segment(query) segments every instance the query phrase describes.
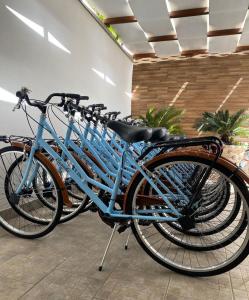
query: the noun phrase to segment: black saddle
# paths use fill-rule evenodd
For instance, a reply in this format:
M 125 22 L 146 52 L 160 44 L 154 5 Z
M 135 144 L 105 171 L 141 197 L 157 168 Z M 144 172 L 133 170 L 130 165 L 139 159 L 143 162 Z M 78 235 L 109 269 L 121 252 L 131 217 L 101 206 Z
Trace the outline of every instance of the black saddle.
M 141 141 L 145 141 L 149 140 L 152 136 L 152 130 L 151 128 L 143 127 L 139 127 L 125 124 L 119 121 L 108 121 L 107 126 L 115 132 L 125 141 L 129 143 L 135 143 Z
M 152 136 L 149 140 L 149 142 L 154 143 L 159 142 L 168 138 L 168 132 L 166 128 L 160 127 L 158 128 L 153 128 L 152 131 Z

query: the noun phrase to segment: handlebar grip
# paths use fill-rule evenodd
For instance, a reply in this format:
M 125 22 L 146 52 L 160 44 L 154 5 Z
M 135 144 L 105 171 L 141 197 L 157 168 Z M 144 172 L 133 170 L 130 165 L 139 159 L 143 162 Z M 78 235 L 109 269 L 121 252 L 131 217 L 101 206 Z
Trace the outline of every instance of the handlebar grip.
M 89 100 L 89 97 L 87 96 L 80 96 L 80 99 L 78 100 Z
M 69 93 L 65 93 L 65 97 L 66 97 L 78 100 L 78 98 L 79 100 L 81 96 L 79 94 Z
M 79 99 L 76 99 L 76 104 L 79 105 L 79 102 L 82 100 L 89 100 L 89 97 L 87 96 L 80 96 Z
M 115 115 L 116 116 L 120 114 L 121 114 L 121 112 L 117 112 L 113 111 L 114 112 L 109 112 L 105 113 L 105 115 L 111 117 L 109 116 Z
M 26 92 L 23 90 L 18 91 L 16 93 L 16 97 L 18 97 L 20 99 L 24 99 L 28 96 Z
M 70 93 L 65 93 L 65 95 L 64 93 L 65 97 L 71 98 L 77 100 L 89 100 L 89 97 L 87 96 L 82 96 L 78 94 Z
M 93 109 L 93 110 L 97 108 L 101 108 L 105 107 L 104 104 L 93 104 L 91 105 L 90 105 L 86 108 L 90 109 L 89 108 Z
M 0 142 L 5 142 L 9 141 L 9 139 L 7 135 L 0 135 Z

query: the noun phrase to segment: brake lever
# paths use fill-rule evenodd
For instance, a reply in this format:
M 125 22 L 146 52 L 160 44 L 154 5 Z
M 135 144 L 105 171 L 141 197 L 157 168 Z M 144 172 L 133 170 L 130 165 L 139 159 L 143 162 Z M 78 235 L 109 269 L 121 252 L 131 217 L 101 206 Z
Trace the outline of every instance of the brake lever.
M 16 104 L 12 110 L 13 112 L 17 109 L 20 109 L 22 101 L 22 99 L 19 99 L 18 103 Z

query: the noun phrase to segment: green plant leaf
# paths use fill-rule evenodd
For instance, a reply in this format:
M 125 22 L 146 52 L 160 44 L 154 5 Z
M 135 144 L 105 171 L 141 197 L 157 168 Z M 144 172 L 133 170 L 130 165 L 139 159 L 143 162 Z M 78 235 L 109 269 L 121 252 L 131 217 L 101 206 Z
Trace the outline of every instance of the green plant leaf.
M 230 114 L 228 110 L 221 111 L 215 112 L 217 113 L 205 112 L 203 113 L 201 118 L 196 121 L 194 128 L 199 129 L 200 127 L 202 132 L 210 132 L 217 133 L 225 143 L 233 143 L 233 136 L 239 136 L 243 137 L 248 136 L 249 128 L 249 114 L 245 113 L 245 109 L 241 109 L 233 114 Z
M 173 106 L 169 106 L 162 109 L 158 110 L 157 110 L 153 107 L 149 108 L 146 113 L 145 116 L 140 116 L 139 118 L 143 120 L 144 124 L 151 127 L 164 127 L 172 134 L 182 134 L 183 132 L 180 124 L 181 122 L 182 117 L 184 113 L 184 110 L 177 108 Z

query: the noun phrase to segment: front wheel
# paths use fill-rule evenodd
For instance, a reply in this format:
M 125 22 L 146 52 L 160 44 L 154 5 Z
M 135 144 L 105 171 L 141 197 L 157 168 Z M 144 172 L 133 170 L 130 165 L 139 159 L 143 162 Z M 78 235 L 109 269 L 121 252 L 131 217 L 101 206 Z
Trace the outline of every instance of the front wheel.
M 60 175 L 64 183 L 68 193 L 70 202 L 73 203 L 71 207 L 64 205 L 61 217 L 59 223 L 64 223 L 73 219 L 74 218 L 85 209 L 89 202 L 89 198 L 77 185 L 68 175 L 68 173 L 64 169 L 60 171 Z M 51 188 L 50 177 L 45 171 L 46 170 L 39 169 L 36 176 L 33 181 L 33 186 L 35 187 L 35 191 L 38 198 L 44 205 L 51 209 L 54 209 L 50 202 L 50 197 L 53 197 L 53 188 Z M 91 173 L 84 162 L 74 153 L 72 151 L 71 153 L 74 157 L 84 172 L 90 177 L 92 177 Z M 46 156 L 53 165 L 57 168 L 55 160 L 46 153 Z M 68 159 L 66 162 L 70 168 L 74 168 Z M 91 185 L 88 186 L 91 187 Z
M 37 196 L 37 187 L 31 182 L 24 185 L 20 193 L 16 196 L 16 191 L 22 180 L 29 154 L 29 153 L 24 154 L 23 150 L 19 147 L 9 146 L 0 150 L 0 187 L 2 191 L 0 199 L 0 223 L 4 229 L 18 237 L 30 239 L 42 237 L 52 231 L 58 223 L 60 219 L 62 211 L 64 196 L 63 191 L 65 188 L 56 171 L 56 170 L 46 157 L 40 153 L 35 154 L 33 159 L 29 176 L 34 172 L 39 173 L 44 171 L 48 175 L 53 193 L 49 194 L 46 198 L 50 205 L 48 208 Z M 48 193 L 45 188 L 40 186 L 44 194 Z

